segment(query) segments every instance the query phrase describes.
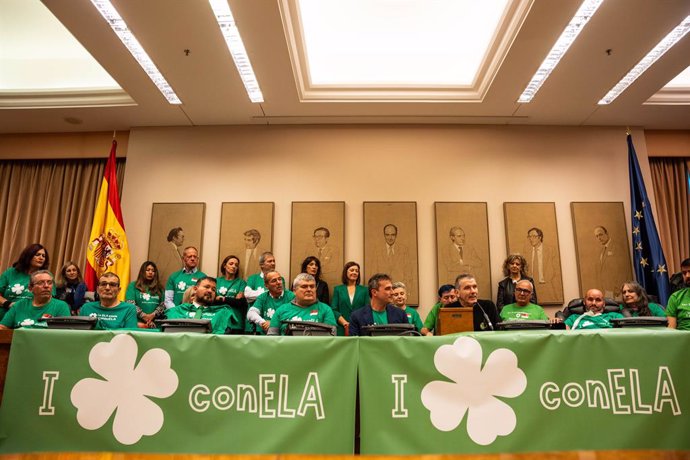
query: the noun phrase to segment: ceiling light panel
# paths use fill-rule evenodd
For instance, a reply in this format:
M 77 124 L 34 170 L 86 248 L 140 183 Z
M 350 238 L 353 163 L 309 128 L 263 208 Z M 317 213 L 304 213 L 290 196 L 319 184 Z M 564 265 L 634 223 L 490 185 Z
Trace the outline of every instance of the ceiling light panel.
M 208 0 L 210 4 L 234 62 L 242 80 L 250 100 L 254 103 L 260 103 L 264 102 L 263 96 L 257 79 L 254 73 L 249 57 L 247 53 L 227 0 Z
M 636 65 L 597 103 L 600 105 L 606 105 L 612 102 L 655 62 L 662 56 L 690 31 L 690 14 L 665 37 Z
M 531 101 L 552 72 L 588 22 L 595 13 L 604 0 L 585 0 L 581 5 L 544 60 L 519 98 L 518 102 L 523 103 L 527 103 Z
M 115 33 L 166 99 L 171 104 L 182 104 L 182 102 L 158 69 L 136 38 L 129 29 L 127 25 L 115 8 L 109 0 L 91 0 L 91 2 L 105 19 Z

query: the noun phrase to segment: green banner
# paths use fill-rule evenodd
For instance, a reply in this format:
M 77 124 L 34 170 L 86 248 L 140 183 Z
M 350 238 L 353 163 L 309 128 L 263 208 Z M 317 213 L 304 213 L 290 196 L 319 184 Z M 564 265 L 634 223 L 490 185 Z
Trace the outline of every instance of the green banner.
M 664 329 L 568 332 L 489 332 L 429 338 L 360 338 L 359 382 L 362 454 L 430 454 L 629 449 L 690 449 L 690 375 L 687 358 L 690 347 L 690 333 Z
M 110 332 L 31 330 L 19 329 L 14 334 L 0 420 L 0 452 L 57 451 L 104 451 L 202 453 L 296 453 L 351 454 L 353 450 L 358 341 L 345 338 L 292 337 L 209 336 L 189 334 L 115 333 Z

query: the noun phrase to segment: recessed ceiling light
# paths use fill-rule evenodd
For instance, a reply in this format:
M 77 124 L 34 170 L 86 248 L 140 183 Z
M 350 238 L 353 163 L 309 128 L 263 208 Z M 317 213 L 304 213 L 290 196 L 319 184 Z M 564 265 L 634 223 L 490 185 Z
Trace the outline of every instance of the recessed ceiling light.
M 690 31 L 690 14 L 665 37 L 626 75 L 597 103 L 603 105 L 609 104 L 619 96 L 624 91 L 643 73 L 655 62 Z
M 209 2 L 237 69 L 250 99 L 254 103 L 260 103 L 264 102 L 263 96 L 241 37 L 230 8 L 226 0 L 209 0 Z
M 91 2 L 105 19 L 116 34 L 142 68 L 164 96 L 170 104 L 183 104 L 178 97 L 136 38 L 129 29 L 127 25 L 109 0 L 91 0 Z
M 521 95 L 518 100 L 519 103 L 527 103 L 531 101 L 550 74 L 575 40 L 584 27 L 600 6 L 603 0 L 585 0 L 581 5 L 544 60 Z

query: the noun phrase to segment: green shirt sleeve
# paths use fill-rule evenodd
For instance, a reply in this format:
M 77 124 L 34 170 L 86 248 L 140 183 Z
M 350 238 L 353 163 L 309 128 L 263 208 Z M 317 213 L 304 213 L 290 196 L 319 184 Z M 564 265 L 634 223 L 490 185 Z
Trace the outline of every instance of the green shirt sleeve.
M 422 331 L 421 330 L 424 326 L 424 325 L 421 320 L 421 318 L 419 314 L 416 310 L 412 309 L 413 315 L 413 323 L 417 331 Z
M 133 329 L 137 328 L 137 318 L 136 309 L 134 305 L 128 304 L 130 307 L 125 314 L 123 328 Z
M 333 310 L 326 304 L 322 304 L 323 306 L 323 323 L 331 325 L 336 326 L 336 322 L 335 317 L 333 313 Z
M 436 322 L 439 310 L 442 307 L 440 302 L 433 306 L 431 310 L 428 314 L 424 322 L 423 326 L 431 331 L 433 331 L 435 327 Z
M 135 303 L 136 301 L 136 290 L 135 286 L 136 282 L 131 282 L 127 287 L 125 296 L 125 300 L 129 302 Z

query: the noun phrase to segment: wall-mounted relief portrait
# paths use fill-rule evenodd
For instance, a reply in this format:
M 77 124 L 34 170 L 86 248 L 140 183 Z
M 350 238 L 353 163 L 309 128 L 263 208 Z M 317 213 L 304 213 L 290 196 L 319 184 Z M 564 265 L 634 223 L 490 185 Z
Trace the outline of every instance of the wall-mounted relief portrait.
M 419 301 L 418 286 L 417 225 L 416 202 L 364 202 L 364 271 L 363 284 L 375 273 L 386 273 L 395 281 L 401 281 L 406 285 L 408 296 L 408 305 L 417 306 Z
M 438 286 L 445 284 L 454 284 L 456 278 L 459 274 L 468 273 L 475 275 L 481 298 L 491 298 L 492 292 L 488 226 L 487 203 L 483 202 L 466 203 L 460 202 L 435 202 L 436 240 L 437 252 Z
M 268 251 L 272 251 L 274 210 L 274 202 L 259 202 L 239 203 L 223 202 L 221 210 L 221 223 L 218 262 L 217 267 L 227 255 L 236 255 L 240 261 L 240 276 L 246 280 L 250 275 L 260 272 L 258 260 L 261 254 Z
M 632 270 L 630 248 L 626 226 L 623 202 L 571 202 L 571 207 L 576 247 L 576 253 L 578 268 L 579 289 L 582 296 L 588 289 L 595 288 L 600 289 L 606 297 L 620 299 L 620 289 L 623 282 L 632 279 Z
M 564 301 L 561 264 L 556 216 L 554 203 L 513 203 L 505 202 L 504 206 L 507 246 L 509 254 L 521 254 L 527 262 L 526 274 L 533 279 L 538 303 L 542 305 L 562 305 Z
M 183 265 L 182 260 L 182 254 L 185 247 L 191 246 L 198 247 L 200 258 L 203 258 L 202 243 L 205 212 L 205 203 L 153 203 L 152 208 L 151 224 L 149 242 L 148 259 L 155 262 L 158 268 L 160 280 L 164 286 L 170 274 L 181 269 Z M 135 262 L 132 267 L 138 266 Z
M 328 285 L 331 294 L 334 286 L 342 283 L 341 274 L 344 263 L 345 202 L 292 202 L 290 280 L 301 272 L 302 265 L 306 258 L 312 256 L 318 259 L 321 270 L 321 277 Z

